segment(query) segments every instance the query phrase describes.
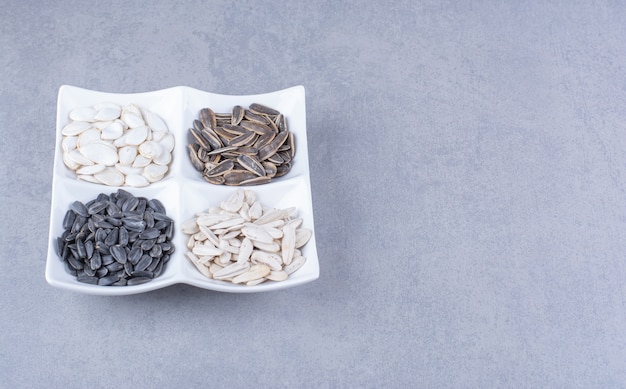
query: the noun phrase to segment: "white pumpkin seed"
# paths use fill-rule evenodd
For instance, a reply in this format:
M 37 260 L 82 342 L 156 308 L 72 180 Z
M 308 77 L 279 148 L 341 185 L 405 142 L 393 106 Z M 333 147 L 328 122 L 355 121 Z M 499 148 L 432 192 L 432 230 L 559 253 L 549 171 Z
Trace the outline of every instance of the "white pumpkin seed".
M 145 157 L 141 155 L 137 155 L 135 159 L 132 164 L 133 167 L 137 167 L 142 168 L 147 166 L 151 163 L 151 159 Z
M 123 146 L 125 147 L 120 147 L 118 150 L 119 161 L 121 165 L 123 165 L 127 166 L 132 165 L 137 155 L 137 147 L 135 146 Z
M 143 168 L 143 173 L 141 174 L 149 180 L 147 181 L 154 182 L 159 181 L 165 174 L 169 168 L 165 165 L 150 164 Z
M 83 131 L 78 137 L 77 148 L 81 148 L 86 145 L 93 143 L 102 143 L 102 140 L 100 136 L 100 131 L 94 128 Z
M 120 137 L 114 140 L 113 142 L 114 146 L 118 147 L 123 147 L 128 146 L 128 143 L 127 143 L 125 134 Z
M 74 136 L 79 134 L 91 127 L 91 124 L 87 122 L 79 121 L 73 121 L 66 125 L 62 130 L 62 135 L 67 136 Z
M 159 139 L 158 140 L 155 136 L 154 140 L 158 142 L 169 154 L 173 151 L 175 144 L 175 140 L 174 135 L 168 132 L 163 135 L 164 136 Z
M 124 183 L 124 175 L 116 169 L 109 167 L 100 172 L 93 175 L 97 180 L 106 185 L 111 186 L 122 186 Z
M 74 170 L 78 169 L 81 165 L 71 158 L 70 157 L 70 153 L 64 153 L 62 157 L 64 163 L 69 169 Z M 74 151 L 78 151 L 76 150 L 71 150 Z
M 86 172 L 92 172 L 102 168 L 98 167 L 84 169 L 85 166 L 99 165 L 114 166 L 124 175 L 132 175 L 123 185 L 134 186 L 144 186 L 163 179 L 172 160 L 172 151 L 174 147 L 174 137 L 168 130 L 164 121 L 154 113 L 144 110 L 133 104 L 129 104 L 123 107 L 111 102 L 102 102 L 89 107 L 79 107 L 71 110 L 69 115 L 70 121 L 62 130 L 63 163 L 71 170 L 83 169 L 76 175 L 87 176 Z M 112 151 L 106 145 L 111 146 L 117 155 L 115 162 Z M 108 182 L 118 182 L 117 177 L 113 180 L 104 180 Z M 150 128 L 146 123 L 155 127 Z
M 98 142 L 94 142 L 86 145 L 81 145 L 79 149 L 80 153 L 86 158 L 94 162 L 95 163 L 99 163 L 108 166 L 112 166 L 116 164 L 118 160 L 118 156 L 117 151 L 115 147 L 108 143 Z
M 142 111 L 145 122 L 155 133 L 164 133 L 168 131 L 168 127 L 162 118 L 150 111 L 144 109 Z
M 68 160 L 72 161 L 76 164 L 81 165 L 93 165 L 94 163 L 91 159 L 87 158 L 82 154 L 80 150 L 76 149 L 71 151 L 71 152 L 67 154 Z
M 107 140 L 114 140 L 119 138 L 123 135 L 124 129 L 122 125 L 119 121 L 115 121 L 110 123 L 109 125 L 101 130 L 101 138 Z
M 120 106 L 104 106 L 99 109 L 94 117 L 95 121 L 108 121 L 116 119 L 120 117 L 121 111 Z
M 152 141 L 145 141 L 139 145 L 138 150 L 140 154 L 146 158 L 151 159 L 151 160 L 159 156 L 163 151 L 162 146 L 158 142 Z
M 121 111 L 121 107 L 117 104 L 113 102 L 107 101 L 102 101 L 104 102 L 100 102 L 93 105 L 93 109 L 94 109 L 97 111 L 108 108 L 116 108 Z
M 147 138 L 149 129 L 145 126 L 141 125 L 141 126 L 132 127 L 126 131 L 125 138 L 125 142 L 129 145 L 139 145 L 144 142 Z
M 95 165 L 90 165 L 84 166 L 76 170 L 77 175 L 92 175 L 98 173 L 102 171 L 106 168 L 106 166 L 101 164 L 93 164 Z
M 115 166 L 122 174 L 127 175 L 140 175 L 144 172 L 143 171 L 144 168 L 135 168 L 131 166 L 127 165 L 124 165 L 118 162 Z
M 125 180 L 125 184 L 132 187 L 144 187 L 149 185 L 149 181 L 144 177 L 142 175 L 136 174 L 130 174 L 126 176 Z
M 127 124 L 129 128 L 134 128 L 146 125 L 145 124 L 140 111 L 138 107 L 133 104 L 129 104 L 123 108 L 120 116 L 121 120 Z
M 97 113 L 95 109 L 88 107 L 80 107 L 72 110 L 69 114 L 69 119 L 76 121 L 91 122 L 95 121 L 95 117 Z
M 78 174 L 77 177 L 78 180 L 82 180 L 84 181 L 93 183 L 102 184 L 102 182 L 98 180 L 92 175 L 84 175 Z
M 68 153 L 73 150 L 77 148 L 78 137 L 74 136 L 68 136 L 62 139 L 62 148 L 64 152 L 64 153 Z
M 114 121 L 110 120 L 108 121 L 99 121 L 93 122 L 91 123 L 92 127 L 97 128 L 95 129 L 101 130 L 105 128 L 114 123 Z
M 152 160 L 154 163 L 160 165 L 169 165 L 172 159 L 171 153 L 169 152 L 163 152 Z

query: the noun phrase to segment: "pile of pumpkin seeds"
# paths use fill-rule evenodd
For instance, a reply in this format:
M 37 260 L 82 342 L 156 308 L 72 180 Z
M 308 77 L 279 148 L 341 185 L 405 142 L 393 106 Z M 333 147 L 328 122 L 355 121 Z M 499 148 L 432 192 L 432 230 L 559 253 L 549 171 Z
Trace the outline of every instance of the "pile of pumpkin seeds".
M 201 109 L 198 120 L 194 120 L 193 127 L 189 129 L 190 139 L 188 149 L 191 162 L 207 182 L 218 185 L 256 185 L 268 183 L 274 178 L 283 176 L 290 172 L 295 154 L 295 136 L 288 128 L 286 117 L 277 110 L 254 102 L 247 109 L 237 104 L 230 113 L 216 113 L 210 108 Z
M 101 193 L 97 198 L 86 203 L 76 201 L 71 204 L 64 217 L 63 224 L 64 231 L 57 239 L 57 253 L 65 263 L 67 271 L 76 277 L 79 282 L 107 286 L 135 285 L 147 282 L 160 275 L 174 250 L 171 240 L 174 233 L 174 221 L 166 215 L 166 210 L 160 200 L 137 197 L 126 191 L 120 189 L 115 193 L 108 195 Z

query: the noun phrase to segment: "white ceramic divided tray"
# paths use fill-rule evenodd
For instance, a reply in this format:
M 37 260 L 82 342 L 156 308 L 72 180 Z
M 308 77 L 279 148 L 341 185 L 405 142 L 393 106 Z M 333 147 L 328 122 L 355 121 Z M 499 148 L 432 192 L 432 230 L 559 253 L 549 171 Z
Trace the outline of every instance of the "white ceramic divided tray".
M 122 295 L 140 293 L 161 288 L 178 283 L 188 284 L 201 288 L 224 292 L 245 293 L 278 290 L 310 282 L 319 277 L 319 266 L 316 247 L 309 171 L 306 126 L 305 91 L 301 85 L 271 93 L 239 96 L 215 94 L 183 86 L 143 93 L 118 94 L 95 91 L 64 85 L 59 90 L 57 111 L 55 155 L 54 159 L 49 243 L 45 277 L 52 286 L 78 292 L 99 295 Z M 66 212 L 74 201 L 78 200 L 84 203 L 94 199 L 101 193 L 112 194 L 120 188 L 86 182 L 78 179 L 63 163 L 61 145 L 62 137 L 61 130 L 69 121 L 69 112 L 74 108 L 91 106 L 101 102 L 113 102 L 122 105 L 133 103 L 158 115 L 165 121 L 176 142 L 168 172 L 162 180 L 141 188 L 121 187 L 138 197 L 155 198 L 161 201 L 167 210 L 167 215 L 175 220 L 175 233 L 172 241 L 175 246 L 175 251 L 159 276 L 144 284 L 129 286 L 97 286 L 78 282 L 74 276 L 68 273 L 56 250 L 56 238 L 63 233 L 62 221 Z M 182 222 L 194 217 L 195 213 L 217 206 L 239 188 L 253 190 L 262 205 L 269 208 L 281 208 L 296 207 L 303 220 L 302 226 L 313 231 L 312 237 L 301 251 L 307 260 L 303 267 L 291 274 L 287 280 L 279 282 L 269 281 L 254 286 L 236 285 L 228 282 L 209 279 L 200 273 L 185 255 L 188 236 L 180 230 Z M 202 108 L 209 107 L 216 112 L 230 112 L 235 105 L 247 107 L 252 103 L 258 103 L 277 109 L 286 116 L 289 128 L 296 140 L 296 154 L 289 173 L 266 184 L 253 186 L 234 186 L 214 185 L 206 182 L 191 164 L 188 153 L 188 132 Z

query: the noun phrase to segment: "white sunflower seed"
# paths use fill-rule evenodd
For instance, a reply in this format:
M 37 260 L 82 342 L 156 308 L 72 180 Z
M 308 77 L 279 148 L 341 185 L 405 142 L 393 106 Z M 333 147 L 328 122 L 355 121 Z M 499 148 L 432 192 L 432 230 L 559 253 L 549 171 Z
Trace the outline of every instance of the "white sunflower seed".
M 299 248 L 303 246 L 309 241 L 312 236 L 312 231 L 309 229 L 304 228 L 300 228 L 296 230 L 295 248 Z
M 221 208 L 227 211 L 234 212 L 238 212 L 242 205 L 244 200 L 244 191 L 241 189 L 239 189 L 232 194 L 227 201 L 221 204 Z
M 252 191 L 243 191 L 239 189 L 218 207 L 211 207 L 205 211 L 195 213 L 195 217 L 184 222 L 181 227 L 189 237 L 187 245 L 192 254 L 196 255 L 195 264 L 203 264 L 213 278 L 247 286 L 254 285 L 267 281 L 283 282 L 292 273 L 304 265 L 306 260 L 295 246 L 297 236 L 301 237 L 298 243 L 306 243 L 311 234 L 306 232 L 298 233 L 302 218 L 292 219 L 296 212 L 295 207 L 283 209 L 263 209 Z M 259 224 L 248 222 L 242 214 L 248 215 L 253 206 L 261 210 L 260 219 L 263 223 Z M 248 269 L 242 270 L 245 265 Z
M 251 239 L 257 241 L 265 243 L 270 243 L 274 240 L 271 236 L 264 228 L 251 223 L 246 223 L 241 230 L 242 234 Z
M 281 258 L 278 254 L 262 251 L 254 250 L 251 255 L 251 259 L 253 263 L 259 263 L 267 265 L 271 270 L 275 270 L 277 271 L 282 269 L 282 263 Z
M 294 257 L 292 261 L 289 265 L 284 265 L 283 269 L 286 273 L 290 275 L 299 269 L 305 264 L 306 260 L 307 259 L 303 256 L 296 256 L 298 257 Z
M 213 273 L 213 278 L 218 280 L 237 276 L 249 270 L 251 265 L 247 262 L 243 263 L 233 263 L 227 266 L 220 269 Z
M 289 265 L 292 261 L 295 248 L 296 227 L 292 224 L 289 223 L 282 228 L 283 236 L 281 250 L 282 248 L 282 261 L 285 265 Z
M 270 242 L 272 243 L 267 243 L 256 241 L 252 241 L 253 245 L 257 248 L 262 251 L 273 253 L 279 253 L 281 250 L 281 245 L 276 241 Z
M 287 279 L 289 275 L 286 271 L 283 270 L 277 271 L 272 270 L 267 276 L 264 277 L 268 279 L 268 280 L 277 281 L 283 281 Z
M 180 229 L 181 227 L 182 232 L 188 235 L 192 235 L 198 232 L 199 231 L 198 224 L 197 224 L 195 219 L 188 219 L 182 223 Z
M 197 255 L 218 256 L 222 254 L 223 252 L 224 251 L 214 246 L 207 244 L 201 244 L 203 245 L 198 245 L 193 248 L 192 252 Z
M 267 265 L 261 264 L 250 266 L 249 270 L 245 271 L 236 276 L 232 279 L 232 283 L 238 284 L 239 283 L 245 283 L 254 280 L 261 279 L 269 274 L 271 270 Z
M 186 255 L 198 270 L 205 276 L 212 279 L 212 275 L 209 270 L 204 264 L 200 262 L 199 258 L 194 254 L 191 252 L 187 252 Z

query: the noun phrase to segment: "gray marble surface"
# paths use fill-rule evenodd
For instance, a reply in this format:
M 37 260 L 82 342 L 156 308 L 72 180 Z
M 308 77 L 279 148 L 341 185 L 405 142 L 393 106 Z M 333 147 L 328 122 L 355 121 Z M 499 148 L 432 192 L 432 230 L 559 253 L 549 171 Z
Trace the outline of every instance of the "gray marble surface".
M 34 1 L 0 1 L 0 120 L 2 135 L 0 270 L 0 388 L 80 388 L 291 387 L 330 388 L 395 387 L 460 388 L 491 387 L 626 387 L 626 7 L 620 2 L 563 2 L 413 1 L 383 2 L 349 1 L 128 2 Z M 252 295 L 231 295 L 180 285 L 140 295 L 113 298 L 78 294 L 50 287 L 44 278 L 49 221 L 57 91 L 61 84 L 112 92 L 143 92 L 181 85 L 223 94 L 256 94 L 302 84 L 306 89 L 311 181 L 321 272 L 318 281 L 290 290 Z

